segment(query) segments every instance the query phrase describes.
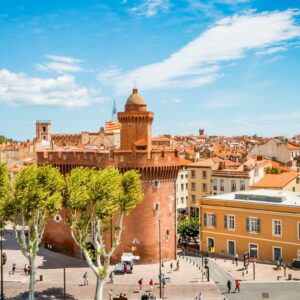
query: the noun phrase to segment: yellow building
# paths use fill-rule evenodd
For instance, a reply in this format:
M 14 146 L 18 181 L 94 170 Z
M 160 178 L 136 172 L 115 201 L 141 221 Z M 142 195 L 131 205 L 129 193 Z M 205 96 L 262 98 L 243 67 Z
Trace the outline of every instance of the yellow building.
M 201 246 L 203 251 L 215 252 L 216 254 L 233 256 L 236 252 L 240 256 L 245 253 L 249 253 L 251 257 L 255 257 L 263 261 L 276 261 L 280 258 L 289 263 L 293 259 L 300 259 L 300 193 L 275 190 L 249 190 L 232 193 L 210 196 L 200 200 L 200 209 L 202 218 L 201 231 Z

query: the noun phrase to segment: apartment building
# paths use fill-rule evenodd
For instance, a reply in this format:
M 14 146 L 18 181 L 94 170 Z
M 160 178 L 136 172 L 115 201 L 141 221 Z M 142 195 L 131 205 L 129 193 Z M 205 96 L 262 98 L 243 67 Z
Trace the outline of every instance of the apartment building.
M 254 147 L 251 151 L 252 155 L 261 155 L 277 161 L 281 162 L 285 164 L 291 163 L 291 161 L 299 156 L 300 156 L 300 147 L 294 144 L 290 143 L 286 140 L 275 139 L 271 139 L 266 142 L 262 144 L 256 145 Z
M 178 174 L 176 182 L 176 203 L 177 211 L 180 212 L 185 213 L 187 208 L 188 194 L 188 171 L 186 166 L 181 166 L 179 171 Z
M 262 179 L 265 175 L 265 169 L 268 167 L 272 167 L 272 161 L 264 159 L 260 156 L 259 157 L 251 158 L 242 164 L 237 166 L 231 164 L 230 168 L 220 168 L 212 172 L 212 193 L 213 195 L 239 191 L 248 190 L 251 185 Z
M 191 217 L 199 217 L 199 199 L 212 194 L 212 178 L 211 178 L 213 170 L 218 169 L 219 165 L 222 160 L 218 158 L 212 158 L 210 159 L 206 159 L 202 160 L 192 163 L 187 166 L 188 174 L 188 203 L 189 213 Z
M 263 261 L 276 261 L 280 258 L 289 263 L 292 259 L 300 259 L 300 193 L 275 190 L 263 190 L 250 190 L 212 196 L 201 199 L 200 204 L 201 215 L 203 220 L 201 228 L 201 246 L 203 251 L 210 251 L 222 255 L 227 255 L 232 256 L 237 252 L 240 256 L 244 253 L 249 253 L 251 257 L 255 257 Z

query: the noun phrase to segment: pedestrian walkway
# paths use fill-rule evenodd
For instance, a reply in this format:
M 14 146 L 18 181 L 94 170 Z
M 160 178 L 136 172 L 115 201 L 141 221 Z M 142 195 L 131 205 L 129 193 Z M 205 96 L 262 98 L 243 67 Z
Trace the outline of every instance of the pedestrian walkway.
M 227 273 L 234 278 L 239 278 L 239 279 L 247 282 L 255 280 L 257 282 L 267 282 L 280 281 L 284 281 L 288 280 L 288 275 L 291 274 L 292 280 L 300 281 L 300 270 L 286 268 L 286 272 L 282 266 L 280 270 L 277 270 L 275 264 L 271 264 L 255 263 L 257 264 L 250 263 L 246 271 L 244 268 L 244 265 L 242 261 L 238 261 L 238 265 L 235 264 L 232 259 L 222 259 L 219 258 L 215 259 L 211 259 Z
M 84 300 L 94 298 L 94 294 L 96 282 L 95 277 L 84 260 L 66 256 L 49 250 L 42 247 L 36 259 L 36 281 L 37 299 L 45 299 L 46 295 L 50 299 L 63 299 L 63 268 L 66 268 L 66 283 L 67 299 L 71 300 L 75 299 Z M 171 271 L 170 266 L 171 262 L 164 262 L 164 267 L 161 268 L 165 276 L 170 278 L 170 283 L 166 284 L 164 291 L 165 298 L 176 300 L 194 300 L 196 296 L 201 292 L 206 300 L 223 300 L 223 298 L 213 282 L 209 283 L 201 281 L 201 273 L 195 264 L 180 259 L 179 264 L 179 271 L 175 271 L 177 263 L 173 260 L 173 270 Z M 3 243 L 4 249 L 7 255 L 7 262 L 4 268 L 4 287 L 5 295 L 14 300 L 28 299 L 27 293 L 28 289 L 29 276 L 25 276 L 24 269 L 24 265 L 28 262 L 21 253 L 20 248 L 15 241 L 12 232 L 8 231 L 5 235 L 5 239 Z M 138 292 L 138 280 L 143 277 L 143 287 L 142 292 L 150 291 L 149 283 L 151 278 L 154 282 L 154 294 L 159 297 L 159 279 L 158 281 L 159 268 L 159 264 L 148 264 L 146 265 L 135 265 L 132 274 L 118 275 L 114 275 L 115 283 L 113 284 L 106 282 L 105 287 L 105 299 L 108 299 L 108 291 L 112 288 L 115 296 L 121 292 L 126 293 L 129 299 L 140 299 L 142 294 Z M 89 285 L 83 286 L 83 274 L 88 271 Z M 17 273 L 9 275 L 13 263 L 16 263 Z M 113 270 L 114 266 L 110 266 L 110 271 Z M 41 274 L 43 280 L 40 281 Z

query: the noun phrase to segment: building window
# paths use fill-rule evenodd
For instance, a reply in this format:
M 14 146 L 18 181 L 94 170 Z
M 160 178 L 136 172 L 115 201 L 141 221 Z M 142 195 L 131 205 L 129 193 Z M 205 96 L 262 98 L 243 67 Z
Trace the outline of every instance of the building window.
M 202 190 L 203 192 L 207 192 L 207 185 L 208 184 L 204 183 L 202 185 Z
M 194 191 L 196 190 L 196 185 L 193 181 L 191 184 L 191 190 Z
M 224 181 L 222 178 L 220 181 L 220 191 L 224 191 Z
M 231 192 L 235 192 L 236 190 L 236 181 L 235 180 L 231 180 Z
M 249 244 L 249 252 L 250 258 L 258 258 L 258 245 L 256 244 Z
M 188 183 L 186 183 L 186 189 L 188 189 Z
M 207 178 L 207 172 L 206 171 L 202 171 L 202 178 L 205 179 Z
M 190 216 L 193 217 L 199 217 L 199 210 L 200 209 L 191 207 L 190 210 Z
M 272 220 L 272 230 L 273 236 L 281 236 L 282 232 L 282 227 L 281 220 Z
M 216 191 L 217 191 L 217 180 L 215 179 L 213 179 L 213 190 Z
M 46 127 L 44 126 L 42 128 L 44 133 L 45 131 L 46 133 Z
M 191 178 L 195 178 L 196 176 L 195 177 L 196 173 L 195 175 L 195 170 L 191 170 Z
M 185 190 L 184 189 L 184 184 L 181 184 L 181 191 Z
M 260 219 L 258 218 L 248 217 L 250 218 L 246 218 L 246 227 L 248 232 L 259 233 L 260 233 Z
M 185 178 L 184 177 L 184 175 L 181 175 L 181 179 Z
M 300 177 L 297 177 L 296 180 L 296 184 L 300 184 Z
M 240 189 L 241 191 L 245 190 L 245 182 L 246 181 L 242 180 L 240 182 Z
M 224 228 L 227 229 L 231 230 L 235 230 L 235 216 L 233 215 L 225 215 L 224 218 Z
M 191 195 L 192 199 L 192 203 L 195 204 L 196 204 L 196 196 L 195 195 Z
M 213 213 L 205 213 L 204 216 L 204 225 L 207 227 L 216 227 L 216 215 Z
M 184 201 L 184 197 L 181 197 L 181 202 L 183 205 Z

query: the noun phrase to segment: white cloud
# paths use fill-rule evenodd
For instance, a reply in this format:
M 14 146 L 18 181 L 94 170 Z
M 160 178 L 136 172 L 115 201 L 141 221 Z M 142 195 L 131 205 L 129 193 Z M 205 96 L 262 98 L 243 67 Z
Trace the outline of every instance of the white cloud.
M 287 47 L 279 46 L 281 47 L 273 47 L 261 50 L 256 52 L 255 54 L 257 55 L 261 55 L 272 54 L 280 52 L 287 50 Z
M 179 98 L 171 98 L 173 99 L 165 100 L 162 102 L 165 103 L 178 104 L 182 102 L 183 101 Z
M 105 85 L 113 86 L 115 90 L 118 94 L 125 94 L 132 86 L 132 82 L 138 77 L 138 87 L 142 89 L 177 88 L 184 88 L 197 87 L 214 81 L 221 76 L 220 70 L 229 63 L 244 58 L 249 51 L 255 51 L 272 47 L 284 42 L 294 40 L 300 37 L 300 26 L 296 24 L 295 16 L 300 12 L 295 10 L 288 10 L 284 11 L 280 11 L 257 13 L 252 11 L 242 15 L 236 15 L 232 17 L 226 17 L 215 23 L 215 25 L 204 32 L 198 37 L 176 52 L 172 53 L 169 57 L 159 62 L 143 66 L 130 71 L 125 72 L 116 66 L 102 71 L 97 78 Z
M 267 59 L 267 63 L 273 63 L 286 58 L 286 56 L 284 55 L 279 55 L 275 56 L 271 58 L 268 60 Z
M 132 13 L 142 16 L 151 17 L 155 16 L 160 10 L 164 11 L 168 9 L 169 7 L 169 0 L 143 0 L 141 3 L 136 6 L 132 7 L 129 11 Z
M 54 61 L 62 62 L 71 64 L 73 63 L 77 63 L 82 62 L 82 60 L 70 57 L 63 56 L 49 55 L 44 55 L 48 58 Z
M 70 75 L 64 75 L 53 78 L 48 78 L 30 77 L 23 73 L 15 73 L 5 69 L 0 69 L 0 102 L 15 105 L 21 104 L 32 105 L 58 106 L 71 107 L 79 107 L 86 106 L 94 102 L 102 102 L 106 100 L 104 97 L 99 97 L 99 90 L 95 90 L 79 86 L 76 82 L 75 77 Z
M 207 109 L 222 109 L 239 106 L 243 104 L 245 104 L 248 99 L 245 95 L 236 94 L 233 92 L 231 93 L 225 92 L 221 93 L 217 93 L 210 98 L 209 100 L 205 101 L 200 104 L 201 107 Z
M 64 73 L 77 72 L 84 71 L 84 69 L 77 63 L 81 63 L 82 61 L 78 59 L 70 57 L 63 56 L 47 55 L 46 56 L 49 60 L 50 58 L 50 62 L 46 62 L 42 64 L 38 64 L 36 65 L 36 69 L 40 71 L 53 71 L 59 73 Z

